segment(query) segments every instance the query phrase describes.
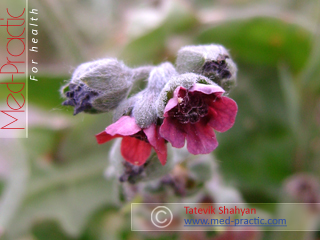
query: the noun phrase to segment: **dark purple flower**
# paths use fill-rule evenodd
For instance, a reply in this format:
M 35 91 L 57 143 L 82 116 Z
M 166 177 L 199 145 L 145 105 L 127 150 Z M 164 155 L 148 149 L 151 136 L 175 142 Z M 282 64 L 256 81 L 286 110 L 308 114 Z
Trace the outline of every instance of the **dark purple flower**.
M 185 143 L 185 138 L 187 141 L 187 148 L 190 153 L 195 154 L 207 154 L 214 150 L 218 145 L 218 143 L 213 129 L 219 132 L 225 132 L 233 126 L 237 112 L 237 105 L 235 101 L 227 97 L 222 96 L 224 90 L 217 85 L 208 85 L 196 83 L 190 89 L 186 89 L 180 86 L 175 89 L 173 96 L 168 102 L 164 111 L 164 121 L 160 128 L 160 135 L 172 144 L 173 147 L 179 148 L 183 147 Z
M 143 129 L 139 127 L 136 123 L 134 118 L 129 116 L 122 116 L 119 120 L 114 123 L 110 125 L 102 132 L 96 135 L 96 138 L 99 144 L 102 144 L 111 140 L 118 137 L 122 137 L 121 149 L 121 153 L 124 159 L 130 163 L 139 166 L 144 164 L 150 155 L 153 147 L 162 165 L 165 165 L 167 158 L 167 150 L 165 141 L 159 134 L 159 126 L 153 124 L 148 127 Z

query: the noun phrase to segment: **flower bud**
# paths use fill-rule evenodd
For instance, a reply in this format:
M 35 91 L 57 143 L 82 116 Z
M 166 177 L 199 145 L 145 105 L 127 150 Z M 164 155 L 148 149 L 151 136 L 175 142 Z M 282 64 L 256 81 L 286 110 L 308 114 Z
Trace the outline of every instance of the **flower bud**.
M 152 68 L 148 67 L 133 69 L 128 68 L 123 62 L 111 58 L 109 59 L 101 59 L 96 61 L 84 63 L 82 64 L 75 70 L 69 83 L 62 87 L 61 92 L 62 96 L 67 98 L 63 105 L 75 106 L 74 115 L 82 111 L 94 113 L 95 112 L 106 112 L 116 108 L 121 101 L 127 96 L 132 86 L 134 81 L 145 78 L 149 73 Z
M 166 62 L 153 69 L 150 73 L 148 80 L 148 84 L 146 88 L 140 92 L 126 100 L 122 101 L 116 109 L 114 115 L 114 121 L 118 120 L 121 116 L 126 115 L 132 115 L 135 119 L 137 124 L 142 128 L 148 128 L 151 124 L 156 122 L 157 118 L 156 110 L 155 106 L 155 102 L 159 94 L 164 86 L 171 77 L 178 75 L 175 69 L 171 63 Z
M 165 62 L 152 70 L 148 79 L 148 84 L 145 90 L 144 89 L 137 99 L 137 100 L 133 109 L 133 115 L 136 120 L 136 122 L 140 127 L 145 128 L 156 122 L 157 118 L 155 103 L 161 91 L 170 78 L 177 75 L 176 71 L 172 64 L 168 62 Z
M 177 71 L 181 74 L 190 72 L 200 74 L 205 76 L 215 82 L 225 90 L 228 91 L 235 85 L 236 81 L 236 76 L 237 68 L 235 64 L 230 57 L 228 52 L 222 45 L 210 44 L 211 45 L 186 46 L 180 49 L 177 55 L 176 63 L 176 67 Z

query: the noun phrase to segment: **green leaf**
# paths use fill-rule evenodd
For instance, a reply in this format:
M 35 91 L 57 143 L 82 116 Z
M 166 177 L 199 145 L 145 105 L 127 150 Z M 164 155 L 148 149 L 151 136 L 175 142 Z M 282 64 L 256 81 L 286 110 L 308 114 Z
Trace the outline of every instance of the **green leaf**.
M 292 76 L 287 67 L 283 66 L 280 66 L 279 71 L 279 78 L 282 92 L 286 107 L 287 117 L 288 115 L 288 121 L 290 124 L 293 132 L 297 132 L 296 133 L 297 138 L 301 137 L 299 133 L 300 119 L 300 104 L 301 100 L 299 94 L 299 92 Z
M 8 235 L 14 237 L 27 233 L 35 222 L 40 219 L 51 219 L 58 220 L 63 230 L 71 236 L 79 236 L 83 228 L 88 222 L 89 217 L 96 209 L 113 202 L 112 189 L 112 183 L 107 181 L 103 177 L 103 170 L 106 164 L 103 160 L 105 156 L 101 154 L 91 155 L 90 159 L 79 159 L 79 163 L 74 163 L 67 167 L 52 169 L 45 175 L 32 176 L 28 185 L 27 194 L 19 210 L 19 214 L 15 216 L 7 232 Z
M 319 35 L 320 29 L 319 27 L 320 21 L 319 19 L 318 24 L 318 34 L 314 37 L 314 41 L 313 45 L 312 50 L 307 63 L 308 63 L 306 67 L 299 77 L 300 77 L 301 80 L 304 86 L 307 86 L 311 91 L 316 93 L 319 94 L 320 90 L 320 80 L 319 82 L 320 74 L 320 33 Z
M 195 16 L 191 9 L 187 7 L 182 1 L 173 0 L 168 2 L 170 6 L 168 11 L 164 12 L 165 16 L 163 21 L 158 24 L 159 25 L 145 33 L 141 36 L 129 42 L 123 50 L 121 56 L 120 54 L 120 59 L 124 59 L 126 63 L 133 66 L 137 66 L 141 64 L 157 64 L 168 58 L 168 54 L 172 53 L 167 51 L 168 39 L 169 37 L 191 31 L 198 25 L 198 21 Z
M 307 59 L 311 50 L 311 33 L 302 27 L 292 24 L 287 23 L 281 20 L 273 18 L 266 18 L 260 17 L 258 18 L 248 19 L 241 21 L 238 20 L 224 23 L 214 27 L 211 27 L 205 30 L 197 37 L 196 41 L 199 43 L 219 43 L 231 50 L 231 54 L 234 58 L 236 62 L 240 62 L 249 63 L 255 65 L 262 65 L 277 66 L 281 62 L 286 63 L 295 74 L 300 71 L 305 67 Z
M 62 230 L 60 226 L 54 221 L 47 221 L 43 222 L 39 222 L 33 227 L 32 232 L 34 236 L 35 236 L 37 240 L 58 240 L 56 239 L 63 240 L 75 240 L 77 239 L 72 237 L 66 236 L 66 235 Z
M 139 66 L 140 64 L 144 64 L 148 63 L 151 64 L 155 62 L 158 63 L 163 59 L 165 51 L 165 42 L 167 34 L 164 27 L 159 27 L 131 42 L 124 48 L 123 52 L 120 57 L 120 59 L 125 59 L 126 64 L 133 66 Z
M 107 207 L 101 210 L 95 214 L 85 232 L 83 235 L 82 239 L 102 240 L 106 239 L 111 240 L 126 239 L 130 239 L 130 236 L 122 237 L 126 234 L 129 235 L 135 232 L 130 231 L 131 228 L 130 215 L 123 212 L 116 208 Z
M 292 160 L 295 154 L 296 140 L 290 126 L 286 112 L 286 107 L 280 87 L 277 70 L 276 68 L 259 66 L 254 68 L 252 65 L 239 65 L 241 73 L 238 80 L 240 85 L 231 93 L 231 97 L 237 102 L 239 110 L 237 116 L 235 124 L 231 129 L 224 133 L 216 134 L 220 145 L 215 152 L 220 161 L 220 167 L 226 179 L 237 182 L 246 199 L 256 200 L 259 194 L 259 202 L 268 202 L 277 200 L 277 190 L 280 186 L 282 181 L 293 172 Z
M 88 223 L 92 215 L 98 209 L 107 205 L 114 205 L 116 196 L 112 195 L 114 183 L 104 178 L 104 170 L 108 164 L 108 144 L 101 146 L 97 145 L 94 134 L 102 130 L 108 122 L 105 121 L 106 115 L 97 116 L 79 117 L 72 131 L 70 129 L 61 129 L 55 130 L 43 128 L 31 128 L 29 138 L 22 141 L 27 151 L 28 163 L 24 158 L 24 162 L 30 171 L 30 177 L 22 181 L 26 193 L 17 197 L 18 205 L 15 212 L 11 214 L 10 223 L 5 225 L 6 235 L 7 239 L 12 239 L 29 234 L 32 228 L 39 220 L 50 221 L 56 221 L 64 232 L 69 236 L 74 237 L 79 237 Z
M 7 170 L 8 177 L 5 184 L 4 189 L 1 195 L 0 210 L 0 238 L 4 231 L 5 232 L 12 222 L 15 215 L 18 214 L 18 209 L 26 193 L 26 187 L 29 174 L 29 169 L 26 161 L 25 150 L 21 144 L 15 139 L 10 139 L 0 145 L 1 153 L 0 158 L 5 159 L 6 163 L 10 166 Z

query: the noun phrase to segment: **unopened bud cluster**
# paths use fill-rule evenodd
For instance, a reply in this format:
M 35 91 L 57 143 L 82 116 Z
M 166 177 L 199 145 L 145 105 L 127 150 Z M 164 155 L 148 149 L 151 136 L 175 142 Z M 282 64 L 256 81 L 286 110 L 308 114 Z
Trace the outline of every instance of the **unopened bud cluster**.
M 203 82 L 208 83 L 215 82 L 227 92 L 235 85 L 237 68 L 226 49 L 222 45 L 210 44 L 212 45 L 189 46 L 185 46 L 178 51 L 175 67 L 171 64 L 167 62 L 156 67 L 150 66 L 145 66 L 134 69 L 127 67 L 123 62 L 113 58 L 107 58 L 81 64 L 75 70 L 69 82 L 61 88 L 61 96 L 67 99 L 62 104 L 73 106 L 75 115 L 81 112 L 94 113 L 107 112 L 116 109 L 115 116 L 115 120 L 119 118 L 124 114 L 128 114 L 126 111 L 135 109 L 133 113 L 138 124 L 142 127 L 149 125 L 158 117 L 156 112 L 161 114 L 162 110 L 156 110 L 163 107 L 163 102 L 158 97 L 163 87 L 170 81 L 166 87 L 173 91 L 173 88 L 181 84 L 186 87 L 189 87 L 196 82 Z M 134 83 L 139 80 L 147 80 L 148 82 L 146 89 L 128 99 L 127 98 Z M 156 102 L 162 106 L 157 106 Z

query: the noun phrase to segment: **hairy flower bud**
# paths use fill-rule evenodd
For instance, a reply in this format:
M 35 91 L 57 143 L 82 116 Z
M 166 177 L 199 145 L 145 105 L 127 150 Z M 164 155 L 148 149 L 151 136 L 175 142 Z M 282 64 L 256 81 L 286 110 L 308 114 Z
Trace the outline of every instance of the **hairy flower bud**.
M 151 71 L 148 80 L 148 84 L 146 89 L 141 92 L 137 97 L 135 105 L 133 109 L 133 116 L 136 120 L 136 122 L 140 127 L 145 128 L 156 122 L 157 116 L 156 110 L 155 103 L 161 91 L 170 78 L 177 75 L 177 73 L 175 69 L 171 63 L 166 62 L 155 68 Z
M 190 72 L 200 74 L 205 76 L 215 82 L 222 87 L 225 91 L 229 91 L 236 83 L 236 75 L 237 69 L 236 65 L 232 60 L 227 50 L 223 46 L 214 44 L 209 44 L 211 45 L 187 46 L 180 49 L 177 55 L 176 63 L 176 67 L 177 71 L 181 74 Z
M 75 70 L 69 83 L 62 87 L 61 92 L 62 96 L 67 98 L 63 105 L 75 106 L 74 114 L 84 111 L 85 112 L 106 112 L 116 108 L 121 101 L 127 96 L 132 86 L 134 81 L 145 78 L 153 67 L 147 67 L 135 69 L 131 69 L 122 62 L 111 58 L 109 59 L 101 59 L 96 61 L 84 63 L 82 64 Z

